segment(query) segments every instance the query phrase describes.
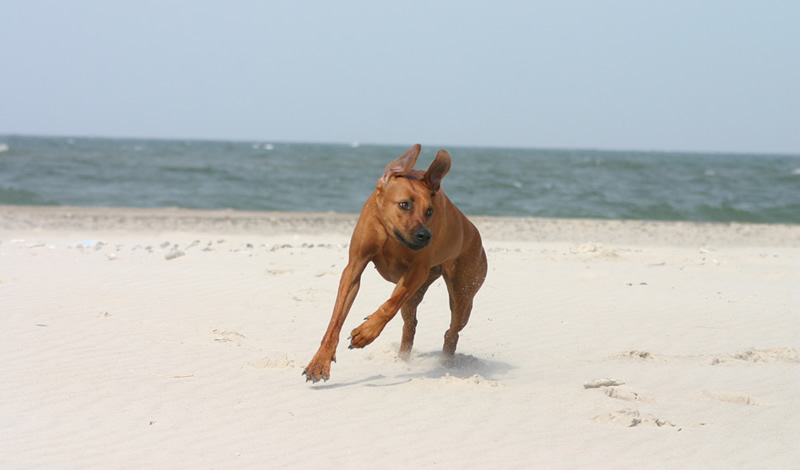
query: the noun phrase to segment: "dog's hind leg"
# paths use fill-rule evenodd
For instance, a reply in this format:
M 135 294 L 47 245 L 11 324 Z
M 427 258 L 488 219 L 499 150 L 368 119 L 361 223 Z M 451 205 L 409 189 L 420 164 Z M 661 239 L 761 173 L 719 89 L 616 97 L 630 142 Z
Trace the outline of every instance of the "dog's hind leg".
M 398 354 L 401 359 L 406 360 L 410 359 L 410 354 L 413 344 L 417 323 L 416 313 L 418 305 L 421 303 L 427 290 L 432 283 L 441 276 L 442 272 L 441 265 L 430 269 L 429 277 L 413 296 L 401 307 L 401 313 L 404 323 L 400 348 Z
M 446 361 L 454 356 L 459 337 L 459 332 L 468 324 L 473 304 L 473 298 L 482 285 L 487 273 L 487 261 L 483 250 L 479 245 L 480 251 L 474 254 L 463 256 L 448 270 L 444 274 L 444 278 L 447 285 L 450 299 L 451 315 L 451 321 L 449 329 L 445 333 L 444 337 L 443 354 Z

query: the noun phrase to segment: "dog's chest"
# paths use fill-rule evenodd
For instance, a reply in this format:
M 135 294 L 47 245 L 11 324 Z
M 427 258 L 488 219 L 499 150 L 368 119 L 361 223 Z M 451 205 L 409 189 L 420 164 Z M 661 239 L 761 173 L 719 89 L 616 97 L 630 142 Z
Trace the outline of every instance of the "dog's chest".
M 384 256 L 377 256 L 372 260 L 375 267 L 381 276 L 388 281 L 396 284 L 408 270 L 410 266 L 410 264 L 400 259 Z

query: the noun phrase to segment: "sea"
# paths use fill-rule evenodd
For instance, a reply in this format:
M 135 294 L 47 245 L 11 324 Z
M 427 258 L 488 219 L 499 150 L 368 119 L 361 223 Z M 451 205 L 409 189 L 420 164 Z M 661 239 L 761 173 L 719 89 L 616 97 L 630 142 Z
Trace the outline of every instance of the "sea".
M 414 142 L 404 146 L 349 143 L 295 143 L 260 141 L 205 141 L 0 135 L 0 205 L 94 206 L 111 207 L 229 209 L 242 210 L 358 213 L 389 161 L 403 154 Z M 742 154 L 635 151 L 460 147 L 448 146 L 453 166 L 441 185 L 453 202 L 467 215 L 684 221 L 800 224 L 800 155 Z M 439 148 L 424 145 L 416 168 L 427 168 Z

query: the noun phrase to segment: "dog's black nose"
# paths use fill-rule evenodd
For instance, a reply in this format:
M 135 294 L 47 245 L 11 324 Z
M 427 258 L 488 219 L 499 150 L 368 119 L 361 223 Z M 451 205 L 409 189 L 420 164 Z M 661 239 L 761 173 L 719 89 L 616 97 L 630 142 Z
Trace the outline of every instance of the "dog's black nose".
M 414 237 L 414 241 L 420 245 L 425 246 L 431 241 L 432 235 L 429 229 L 425 227 L 421 227 L 416 230 Z

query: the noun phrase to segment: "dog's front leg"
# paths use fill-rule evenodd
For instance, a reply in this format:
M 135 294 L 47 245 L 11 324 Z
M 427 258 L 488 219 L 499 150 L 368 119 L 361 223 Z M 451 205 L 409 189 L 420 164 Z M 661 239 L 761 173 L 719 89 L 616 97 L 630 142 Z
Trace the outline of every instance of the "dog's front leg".
M 367 260 L 358 259 L 354 260 L 351 260 L 343 271 L 333 312 L 329 325 L 318 350 L 303 372 L 307 379 L 316 382 L 320 380 L 327 380 L 330 376 L 331 362 L 336 360 L 335 352 L 339 341 L 340 332 L 348 313 L 359 290 L 361 276 L 368 262 Z
M 350 349 L 357 348 L 362 348 L 373 342 L 379 335 L 390 320 L 397 314 L 400 309 L 420 288 L 425 282 L 429 274 L 429 269 L 426 267 L 410 271 L 399 280 L 390 298 L 374 313 L 365 319 L 361 325 L 352 331 Z

